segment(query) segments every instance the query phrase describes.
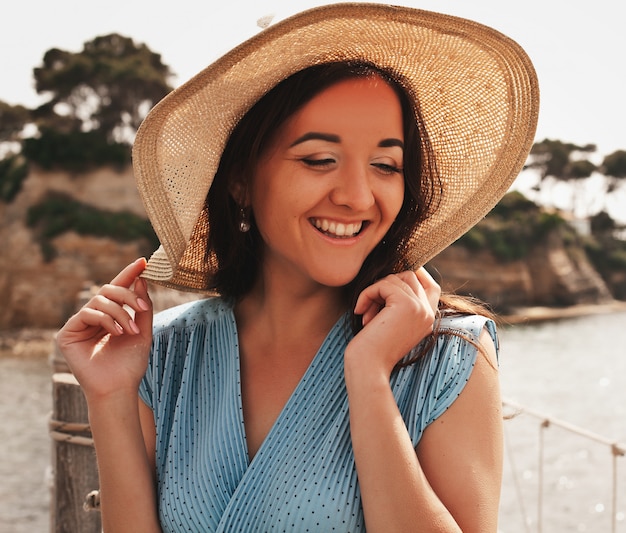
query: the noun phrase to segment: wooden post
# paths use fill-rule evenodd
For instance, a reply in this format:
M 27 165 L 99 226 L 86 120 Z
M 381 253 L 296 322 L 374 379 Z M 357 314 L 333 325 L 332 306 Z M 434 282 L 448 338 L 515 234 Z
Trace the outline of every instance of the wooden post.
M 99 506 L 99 484 L 96 459 L 88 418 L 88 411 L 83 392 L 60 352 L 55 346 L 50 358 L 53 375 L 52 380 L 53 410 L 50 422 L 50 433 L 52 440 L 52 454 L 53 482 L 51 498 L 51 533 L 102 533 L 100 512 L 96 512 Z M 77 309 L 85 304 L 93 294 L 92 283 L 86 283 L 77 298 Z
M 52 512 L 51 533 L 100 533 L 102 529 L 100 513 L 89 509 L 97 506 L 97 498 L 93 493 L 99 486 L 96 460 L 88 420 L 87 405 L 81 388 L 73 375 L 66 372 L 55 372 L 52 377 L 53 412 L 49 427 L 53 445 L 52 464 L 54 470 L 51 508 Z

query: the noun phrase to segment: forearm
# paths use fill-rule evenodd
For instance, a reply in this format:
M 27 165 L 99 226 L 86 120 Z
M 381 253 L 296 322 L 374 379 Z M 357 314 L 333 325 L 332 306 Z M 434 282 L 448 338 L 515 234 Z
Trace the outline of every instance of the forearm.
M 105 533 L 121 533 L 126 531 L 136 533 L 157 533 L 161 531 L 158 521 L 154 476 L 147 454 L 140 423 L 136 395 L 128 394 L 120 394 L 113 398 L 101 399 L 88 401 L 90 423 L 95 444 L 99 475 L 103 529 Z
M 347 362 L 346 367 L 346 383 L 349 399 L 351 434 L 366 523 L 369 532 L 417 531 L 424 532 L 457 532 L 461 531 L 451 515 L 431 487 L 423 472 L 389 385 L 389 379 L 381 372 L 377 377 Z

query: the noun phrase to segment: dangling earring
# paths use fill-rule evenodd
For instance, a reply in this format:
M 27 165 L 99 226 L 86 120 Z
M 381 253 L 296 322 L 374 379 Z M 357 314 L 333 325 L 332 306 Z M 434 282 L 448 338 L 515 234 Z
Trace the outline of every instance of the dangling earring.
M 245 208 L 241 206 L 240 210 L 239 231 L 243 233 L 245 233 L 249 231 L 251 227 L 247 212 Z

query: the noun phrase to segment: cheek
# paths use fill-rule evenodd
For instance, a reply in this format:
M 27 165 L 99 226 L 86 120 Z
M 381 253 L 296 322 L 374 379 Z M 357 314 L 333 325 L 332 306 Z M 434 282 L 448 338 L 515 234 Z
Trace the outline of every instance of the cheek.
M 387 198 L 384 204 L 384 211 L 385 217 L 389 219 L 393 222 L 399 213 L 404 200 L 404 181 L 402 180 L 385 193 Z

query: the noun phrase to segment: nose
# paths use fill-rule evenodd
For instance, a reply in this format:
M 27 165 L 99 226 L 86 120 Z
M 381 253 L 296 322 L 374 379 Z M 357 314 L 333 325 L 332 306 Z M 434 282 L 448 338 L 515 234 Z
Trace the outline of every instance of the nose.
M 365 211 L 371 207 L 375 201 L 370 178 L 366 169 L 353 164 L 350 168 L 346 168 L 338 175 L 330 196 L 331 201 L 336 205 L 348 207 L 355 211 Z

